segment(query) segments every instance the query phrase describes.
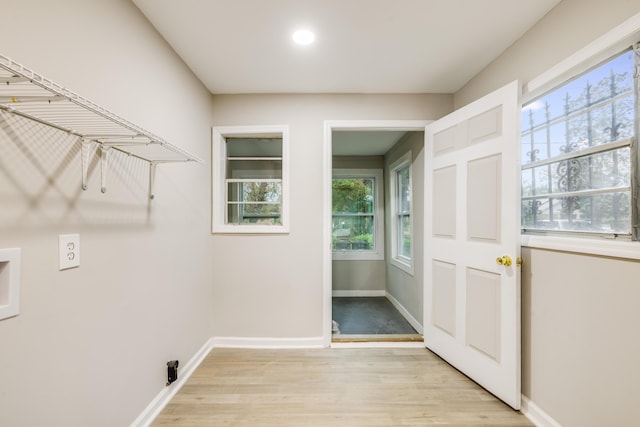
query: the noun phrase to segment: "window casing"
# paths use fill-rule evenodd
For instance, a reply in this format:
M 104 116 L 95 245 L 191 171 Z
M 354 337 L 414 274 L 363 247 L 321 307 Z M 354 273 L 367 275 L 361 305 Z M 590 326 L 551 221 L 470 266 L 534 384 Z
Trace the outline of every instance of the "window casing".
M 334 260 L 375 260 L 384 259 L 384 225 L 382 191 L 383 172 L 379 169 L 335 169 L 333 173 L 332 192 L 332 251 Z
M 412 197 L 412 153 L 409 151 L 395 162 L 391 165 L 390 194 L 391 198 L 390 202 L 392 210 L 391 229 L 391 235 L 392 239 L 391 250 L 392 254 L 391 263 L 401 269 L 413 275 L 413 220 Z
M 633 143 L 637 130 L 637 81 L 634 85 L 634 69 L 637 56 L 632 50 L 628 50 L 524 105 L 522 112 L 521 154 L 522 172 L 522 228 L 524 233 L 571 234 L 625 238 L 630 239 L 633 233 L 632 225 L 637 214 L 632 195 L 637 150 Z
M 288 233 L 288 128 L 284 126 L 241 127 L 221 127 L 213 129 L 212 174 L 213 207 L 212 230 L 215 233 Z

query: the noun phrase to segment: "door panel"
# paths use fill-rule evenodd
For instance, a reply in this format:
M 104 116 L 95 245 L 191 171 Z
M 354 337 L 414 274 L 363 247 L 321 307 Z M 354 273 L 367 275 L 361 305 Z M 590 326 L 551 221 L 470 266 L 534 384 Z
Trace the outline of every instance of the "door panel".
M 501 125 L 502 111 L 502 106 L 498 106 L 469 119 L 469 143 L 472 144 L 490 138 L 500 137 L 502 129 Z
M 449 213 L 456 211 L 456 168 L 453 166 L 440 169 L 433 172 L 433 190 L 434 206 L 432 218 L 433 224 L 433 234 L 442 237 L 447 237 L 454 238 L 456 233 L 456 226 L 455 217 Z
M 425 189 L 431 189 L 425 196 L 425 230 L 424 331 L 425 345 L 478 383 L 516 409 L 520 406 L 520 274 L 516 261 L 520 255 L 519 237 L 520 205 L 518 197 L 519 185 L 519 84 L 514 82 L 428 126 L 425 131 Z M 508 265 L 506 256 L 510 257 L 512 263 Z
M 455 300 L 456 296 L 455 292 L 456 286 L 455 278 L 456 270 L 456 266 L 449 263 L 433 260 L 433 283 L 434 283 L 432 304 L 433 310 L 433 324 L 441 329 L 453 337 L 456 335 L 456 307 Z
M 500 238 L 500 227 L 501 217 L 500 212 L 501 202 L 500 198 L 501 186 L 501 156 L 500 154 L 468 162 L 467 181 L 467 217 L 468 237 L 471 241 L 475 239 L 499 242 Z
M 484 353 L 499 363 L 500 360 L 500 275 L 494 273 L 468 268 L 467 273 L 467 293 L 466 310 L 467 331 L 466 340 L 468 345 Z
M 456 147 L 456 126 L 444 130 L 435 135 L 432 144 L 434 156 L 453 151 L 461 147 Z

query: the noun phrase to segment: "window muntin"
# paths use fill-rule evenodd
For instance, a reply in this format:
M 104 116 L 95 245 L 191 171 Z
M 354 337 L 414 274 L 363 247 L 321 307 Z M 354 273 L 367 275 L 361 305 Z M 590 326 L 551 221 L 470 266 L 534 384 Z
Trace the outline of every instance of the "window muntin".
M 381 202 L 382 170 L 335 170 L 332 182 L 332 248 L 334 259 L 383 259 L 384 255 L 382 200 Z
M 245 127 L 214 127 L 212 158 L 213 168 L 213 213 L 212 228 L 213 232 L 248 233 L 275 233 L 288 232 L 288 205 L 287 176 L 288 130 L 286 126 L 264 126 Z
M 632 146 L 632 139 L 635 134 L 635 101 L 633 75 L 634 55 L 632 51 L 627 51 L 571 81 L 534 100 L 522 108 L 522 227 L 524 231 L 578 232 L 630 236 L 633 215 L 631 199 L 632 165 L 631 159 L 635 150 Z

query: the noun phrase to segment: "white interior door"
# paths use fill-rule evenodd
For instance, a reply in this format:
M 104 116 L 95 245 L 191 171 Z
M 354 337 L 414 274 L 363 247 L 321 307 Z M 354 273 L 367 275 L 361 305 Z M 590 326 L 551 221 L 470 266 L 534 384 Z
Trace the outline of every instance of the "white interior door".
M 518 198 L 519 184 L 519 84 L 514 82 L 458 110 L 426 127 L 425 140 L 425 269 L 424 340 L 427 347 L 515 409 L 520 408 L 520 289 L 519 246 L 520 203 Z

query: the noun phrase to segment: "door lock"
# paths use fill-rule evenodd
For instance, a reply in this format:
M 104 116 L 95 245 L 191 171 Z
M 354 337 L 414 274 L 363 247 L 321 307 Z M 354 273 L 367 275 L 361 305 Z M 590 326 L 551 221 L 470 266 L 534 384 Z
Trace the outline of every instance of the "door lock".
M 512 265 L 512 260 L 510 256 L 506 255 L 505 256 L 499 257 L 496 259 L 496 263 L 499 265 L 503 266 L 508 267 Z
M 499 257 L 496 259 L 496 263 L 499 265 L 503 266 L 508 267 L 512 265 L 512 259 L 510 256 L 506 255 L 505 256 Z M 516 266 L 520 268 L 523 262 L 523 261 L 521 257 L 516 258 Z

